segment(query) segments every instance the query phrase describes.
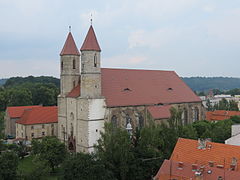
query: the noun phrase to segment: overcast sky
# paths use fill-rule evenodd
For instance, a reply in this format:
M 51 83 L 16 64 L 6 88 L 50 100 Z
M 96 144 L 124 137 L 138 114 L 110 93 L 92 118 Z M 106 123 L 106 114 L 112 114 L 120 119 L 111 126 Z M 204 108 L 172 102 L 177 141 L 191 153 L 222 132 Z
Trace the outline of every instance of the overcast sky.
M 90 15 L 93 14 L 93 25 L 100 45 L 102 50 L 102 67 L 127 68 L 153 69 L 164 70 L 174 70 L 181 76 L 217 76 L 240 77 L 240 0 L 94 0 L 90 1 L 74 0 L 0 0 L 0 78 L 16 76 L 41 75 L 47 75 L 59 77 L 59 54 L 64 44 L 68 31 L 68 26 L 72 25 L 72 32 L 76 43 L 79 49 L 82 44 L 90 24 Z

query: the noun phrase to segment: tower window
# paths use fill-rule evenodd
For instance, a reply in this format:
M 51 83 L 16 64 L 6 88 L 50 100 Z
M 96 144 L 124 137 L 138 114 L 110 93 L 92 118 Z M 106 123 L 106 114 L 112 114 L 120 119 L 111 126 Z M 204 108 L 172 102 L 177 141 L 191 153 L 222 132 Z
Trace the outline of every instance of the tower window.
M 76 69 L 76 61 L 77 60 L 73 59 L 73 69 Z
M 61 70 L 63 70 L 63 62 L 61 62 Z
M 94 67 L 97 67 L 97 57 L 95 53 L 94 58 Z

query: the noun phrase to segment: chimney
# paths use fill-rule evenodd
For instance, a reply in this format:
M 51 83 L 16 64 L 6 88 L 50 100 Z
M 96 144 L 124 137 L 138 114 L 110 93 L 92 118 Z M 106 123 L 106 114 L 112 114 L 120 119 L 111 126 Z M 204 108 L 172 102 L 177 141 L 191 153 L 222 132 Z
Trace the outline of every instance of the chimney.
M 192 171 L 197 171 L 198 166 L 196 165 L 198 164 L 192 164 Z
M 210 167 L 214 167 L 214 161 L 208 161 L 208 163 Z
M 198 142 L 198 149 L 206 149 L 206 143 L 205 139 L 200 139 L 199 137 Z
M 218 176 L 218 179 L 216 180 L 223 180 L 223 177 L 222 176 Z
M 234 171 L 236 169 L 237 163 L 237 158 L 234 157 L 233 156 L 232 161 L 230 165 L 230 170 Z
M 184 163 L 182 162 L 178 162 L 178 169 L 183 169 Z

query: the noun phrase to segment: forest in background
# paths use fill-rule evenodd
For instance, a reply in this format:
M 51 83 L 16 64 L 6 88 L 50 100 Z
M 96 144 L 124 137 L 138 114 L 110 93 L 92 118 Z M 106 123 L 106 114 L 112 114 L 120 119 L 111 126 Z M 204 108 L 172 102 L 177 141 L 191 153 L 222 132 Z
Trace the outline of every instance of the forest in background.
M 230 89 L 240 88 L 240 78 L 224 77 L 182 77 L 183 80 L 193 91 L 200 92 L 204 91 L 205 92 L 209 91 L 211 89 L 217 89 L 221 91 L 232 90 Z M 37 77 L 30 76 L 26 77 L 15 77 L 8 79 L 0 79 L 0 86 L 3 86 L 6 82 L 8 87 L 10 84 L 11 86 L 20 84 L 28 82 L 37 83 L 54 83 L 58 88 L 60 84 L 60 80 L 58 78 L 45 76 Z

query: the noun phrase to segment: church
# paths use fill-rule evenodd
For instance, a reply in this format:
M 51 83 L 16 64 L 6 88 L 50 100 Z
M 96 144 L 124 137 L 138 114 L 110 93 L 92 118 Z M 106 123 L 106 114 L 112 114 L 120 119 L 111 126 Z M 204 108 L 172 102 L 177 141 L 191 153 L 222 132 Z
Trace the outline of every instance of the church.
M 131 130 L 145 126 L 152 120 L 156 123 L 161 123 L 167 120 L 170 116 L 170 108 L 173 107 L 182 109 L 182 121 L 184 125 L 198 120 L 202 120 L 204 116 L 204 109 L 200 99 L 182 80 L 174 71 L 150 70 L 101 68 L 101 49 L 92 25 L 91 24 L 84 41 L 79 51 L 75 43 L 73 36 L 70 31 L 60 54 L 60 64 L 61 72 L 60 77 L 61 81 L 60 94 L 58 97 L 58 137 L 61 141 L 66 143 L 70 151 L 83 152 L 92 152 L 94 145 L 100 137 L 100 132 L 104 132 L 104 123 L 109 122 L 118 127 L 125 128 Z

